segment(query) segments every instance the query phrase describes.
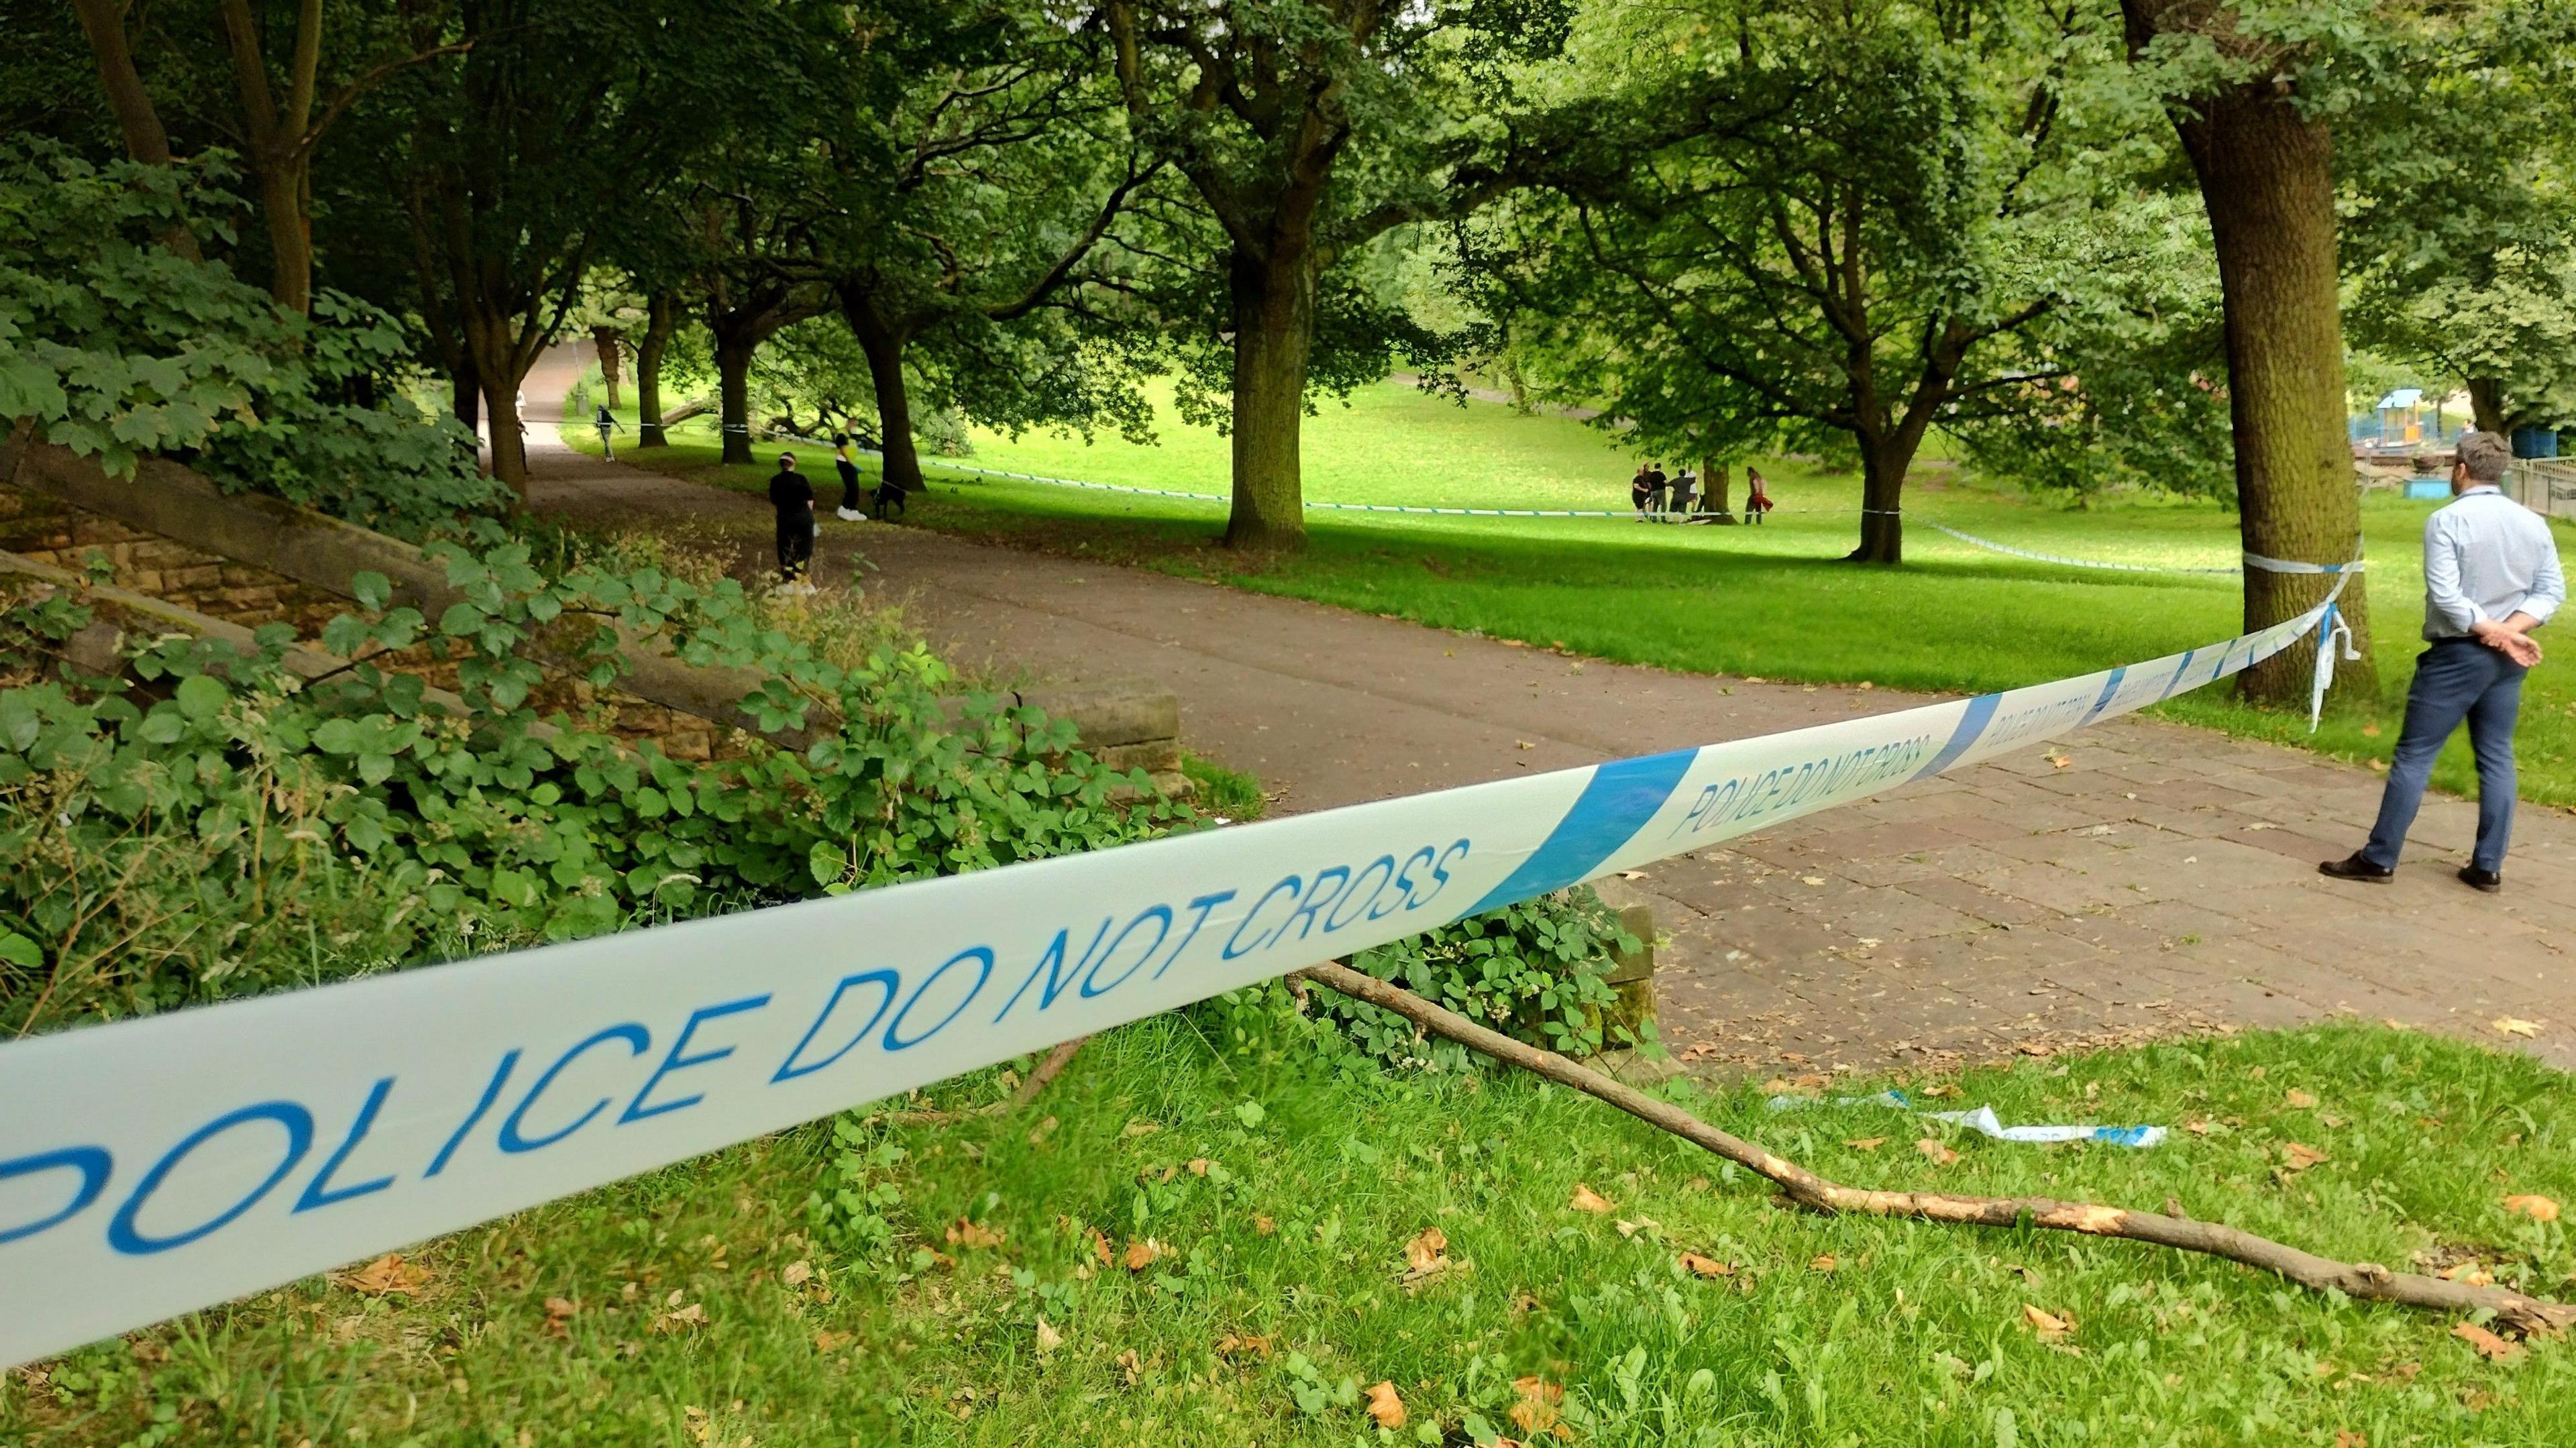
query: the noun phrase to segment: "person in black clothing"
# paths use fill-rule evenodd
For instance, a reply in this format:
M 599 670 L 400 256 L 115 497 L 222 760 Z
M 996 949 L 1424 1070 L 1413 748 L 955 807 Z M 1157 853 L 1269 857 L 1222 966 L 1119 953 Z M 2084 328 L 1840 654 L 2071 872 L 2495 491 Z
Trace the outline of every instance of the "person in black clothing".
M 861 486 L 859 468 L 853 456 L 853 439 L 845 433 L 835 435 L 835 464 L 842 487 L 842 496 L 837 512 L 838 517 L 846 521 L 858 521 L 864 516 L 860 509 Z
M 1632 506 L 1639 515 L 1639 520 L 1643 521 L 1651 498 L 1652 482 L 1652 464 L 1641 464 L 1631 483 Z
M 1649 493 L 1649 509 L 1658 516 L 1668 510 L 1669 477 L 1661 468 L 1659 463 L 1651 463 L 1647 477 Z
M 816 529 L 814 514 L 815 493 L 810 481 L 797 470 L 795 455 L 783 452 L 779 458 L 779 471 L 768 481 L 768 493 L 775 515 L 775 545 L 784 587 L 797 592 L 811 592 L 813 586 L 803 579 L 813 551 Z

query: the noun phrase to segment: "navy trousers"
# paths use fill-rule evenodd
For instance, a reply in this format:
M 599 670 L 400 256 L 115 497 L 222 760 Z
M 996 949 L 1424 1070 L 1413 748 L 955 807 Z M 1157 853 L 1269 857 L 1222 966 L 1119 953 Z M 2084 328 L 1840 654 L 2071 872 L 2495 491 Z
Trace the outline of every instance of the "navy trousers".
M 2481 870 L 2500 871 L 2509 841 L 2516 791 L 2513 735 L 2525 670 L 2495 649 L 2471 638 L 2435 641 L 2418 658 L 2400 739 L 2395 749 L 2377 821 L 2362 856 L 2385 869 L 2397 865 L 2405 837 L 2417 813 L 2435 760 L 2454 730 L 2466 720 L 2479 779 L 2479 817 L 2472 861 Z

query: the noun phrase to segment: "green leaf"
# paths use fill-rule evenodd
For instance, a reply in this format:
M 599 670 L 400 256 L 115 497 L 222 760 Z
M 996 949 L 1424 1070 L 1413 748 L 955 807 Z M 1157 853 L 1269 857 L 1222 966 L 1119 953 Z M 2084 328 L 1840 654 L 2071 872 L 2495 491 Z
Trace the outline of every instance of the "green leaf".
M 842 878 L 847 868 L 847 861 L 842 851 L 828 842 L 817 842 L 810 849 L 807 862 L 809 872 L 817 885 L 828 885 Z
M 360 606 L 371 611 L 382 611 L 391 600 L 392 585 L 390 579 L 378 572 L 360 570 L 351 577 L 351 595 Z
M 39 968 L 44 964 L 44 952 L 37 942 L 13 930 L 0 927 L 0 961 L 31 970 Z
M 176 687 L 174 698 L 180 710 L 192 721 L 203 722 L 213 719 L 230 699 L 230 692 L 219 679 L 200 674 L 182 679 Z

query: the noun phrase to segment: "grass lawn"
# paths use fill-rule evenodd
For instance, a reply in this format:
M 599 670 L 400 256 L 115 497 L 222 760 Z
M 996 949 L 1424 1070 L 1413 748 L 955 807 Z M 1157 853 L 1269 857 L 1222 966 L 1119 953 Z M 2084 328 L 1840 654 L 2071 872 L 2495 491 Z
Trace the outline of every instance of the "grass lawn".
M 1215 546 L 1222 507 L 945 473 L 932 462 L 934 492 L 910 511 L 913 523 L 1028 546 L 1114 558 L 1257 590 L 1672 669 L 1979 692 L 2091 671 L 2227 637 L 2241 626 L 2240 585 L 2231 577 L 2132 575 L 2036 563 L 1990 553 L 1921 526 L 1910 528 L 1904 569 L 1860 569 L 1837 562 L 1856 537 L 1859 479 L 1785 461 L 1766 468 L 1781 509 L 1762 528 L 1650 526 L 1619 519 L 1474 519 L 1310 512 L 1311 545 L 1296 558 L 1258 565 Z M 1522 417 L 1497 404 L 1457 405 L 1384 383 L 1309 420 L 1304 449 L 1309 496 L 1318 500 L 1479 506 L 1618 507 L 1634 462 L 1598 431 L 1559 417 Z M 2140 503 L 2078 511 L 1979 488 L 1937 467 L 1917 476 L 1910 511 L 2019 548 L 2119 562 L 2224 567 L 2236 556 L 2235 518 L 2212 505 Z M 2333 718 L 2312 738 L 2302 717 L 2247 708 L 2214 691 L 2164 705 L 2168 716 L 2361 760 L 2385 760 L 2395 741 L 2421 613 L 2420 528 L 2431 506 L 2375 494 L 2364 507 L 2375 651 L 2386 699 L 2380 713 Z M 1225 441 L 1166 417 L 1157 446 L 1043 436 L 980 439 L 974 465 L 1181 491 L 1225 492 Z M 2521 792 L 2529 800 L 2576 807 L 2576 674 L 2552 662 L 2530 676 L 2520 732 Z M 770 466 L 716 469 L 713 423 L 684 425 L 654 465 L 756 491 Z M 2464 735 L 2441 758 L 2436 783 L 2467 794 L 2475 779 Z M 2563 551 L 2576 557 L 2576 528 L 2559 523 Z M 567 438 L 595 452 L 595 434 L 567 427 Z
M 1556 1440 L 1510 1417 L 1534 1393 L 1582 1445 L 2532 1445 L 2576 1442 L 2576 1356 L 2556 1342 L 2489 1364 L 2437 1316 L 2314 1296 L 2221 1262 L 2068 1236 L 1821 1218 L 1778 1205 L 1763 1184 L 1586 1098 L 1516 1077 L 1336 1075 L 1305 1057 L 1211 1051 L 1219 1016 L 1162 1017 L 1097 1040 L 1031 1110 L 942 1126 L 822 1125 L 781 1135 L 425 1245 L 415 1292 L 373 1295 L 320 1277 L 0 1378 L 0 1441 L 37 1448 L 117 1444 L 1318 1445 Z M 2349 1260 L 2482 1264 L 2500 1280 L 2564 1296 L 2576 1263 L 2562 1229 L 2506 1213 L 2504 1194 L 2576 1195 L 2576 1096 L 2546 1067 L 2455 1041 L 2348 1026 L 2196 1041 L 1969 1073 L 1951 1106 L 1991 1102 L 2006 1120 L 2170 1122 L 2165 1148 L 2003 1146 L 1876 1107 L 1767 1111 L 1761 1087 L 1685 1098 L 1705 1116 L 1850 1182 L 2181 1206 Z M 1407 1287 L 1407 1245 L 1435 1227 L 1451 1266 Z M 1007 1084 L 991 1072 L 939 1088 L 940 1106 L 996 1100 Z M 1381 1434 L 1359 1395 L 1391 1381 L 1409 1421 Z M 1961 1159 L 1936 1167 L 1912 1143 L 1944 1136 Z M 2325 1154 L 2306 1171 L 2283 1170 L 2292 1141 Z M 1688 1250 L 1731 1271 L 1703 1279 L 1677 1262 Z M 1569 1205 L 1579 1183 L 1613 1204 L 1599 1215 Z M 2073 1324 L 2043 1340 L 2026 1307 Z

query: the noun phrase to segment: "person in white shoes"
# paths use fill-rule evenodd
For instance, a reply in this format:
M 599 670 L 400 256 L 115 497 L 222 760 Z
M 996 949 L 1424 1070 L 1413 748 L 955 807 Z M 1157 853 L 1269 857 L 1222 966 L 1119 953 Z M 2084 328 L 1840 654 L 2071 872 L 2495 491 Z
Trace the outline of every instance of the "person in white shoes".
M 863 521 L 866 515 L 859 506 L 861 495 L 860 470 L 854 456 L 853 441 L 848 433 L 835 434 L 835 464 L 842 489 L 841 500 L 835 515 L 843 521 Z

